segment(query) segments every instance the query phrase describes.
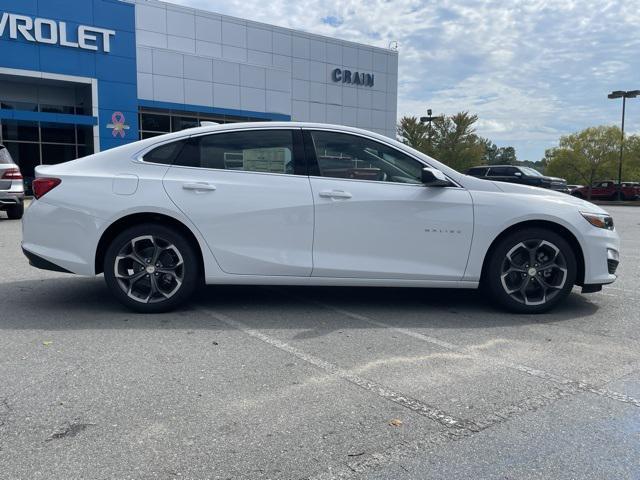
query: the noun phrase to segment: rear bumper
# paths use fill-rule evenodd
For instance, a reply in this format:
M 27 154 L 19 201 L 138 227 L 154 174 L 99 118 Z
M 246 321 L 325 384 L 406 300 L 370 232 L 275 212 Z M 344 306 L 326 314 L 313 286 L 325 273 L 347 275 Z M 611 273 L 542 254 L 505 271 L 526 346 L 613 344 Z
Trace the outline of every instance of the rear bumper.
M 49 204 L 42 200 L 33 200 L 26 211 L 22 221 L 23 238 L 22 247 L 25 253 L 35 267 L 84 275 L 94 275 L 94 265 L 95 251 L 100 223 L 97 219 L 84 212 L 69 208 Z
M 22 249 L 23 253 L 27 258 L 31 266 L 41 269 L 46 270 L 60 272 L 69 273 L 73 273 L 68 270 L 45 259 L 27 250 L 23 247 Z
M 0 210 L 22 204 L 24 201 L 24 191 L 1 190 L 0 193 Z

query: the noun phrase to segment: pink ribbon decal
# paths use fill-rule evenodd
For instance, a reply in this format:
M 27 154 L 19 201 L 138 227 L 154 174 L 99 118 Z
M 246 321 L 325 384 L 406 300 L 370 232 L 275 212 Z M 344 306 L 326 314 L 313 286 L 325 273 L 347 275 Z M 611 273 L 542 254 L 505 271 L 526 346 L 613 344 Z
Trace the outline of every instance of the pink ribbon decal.
M 116 111 L 112 115 L 110 124 L 107 124 L 107 128 L 111 128 L 113 137 L 117 137 L 119 134 L 121 138 L 124 138 L 126 134 L 126 130 L 127 130 L 131 127 L 125 124 L 125 117 L 122 112 Z

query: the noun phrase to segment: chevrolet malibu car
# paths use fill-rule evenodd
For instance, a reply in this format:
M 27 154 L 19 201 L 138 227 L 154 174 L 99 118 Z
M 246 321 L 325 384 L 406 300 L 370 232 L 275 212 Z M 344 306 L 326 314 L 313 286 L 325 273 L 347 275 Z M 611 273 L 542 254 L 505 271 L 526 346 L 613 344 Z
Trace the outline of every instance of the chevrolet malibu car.
M 18 219 L 22 218 L 24 211 L 24 187 L 23 178 L 19 168 L 13 161 L 9 152 L 5 146 L 0 143 L 0 211 L 5 210 L 9 219 Z
M 469 177 L 390 138 L 355 128 L 318 124 L 268 122 L 206 126 L 151 138 L 62 164 L 37 167 L 33 188 L 35 198 L 23 219 L 23 250 L 33 266 L 83 275 L 104 274 L 107 285 L 118 300 L 139 312 L 164 312 L 186 301 L 199 284 L 309 285 L 466 288 L 483 287 L 497 304 L 516 312 L 538 313 L 558 305 L 577 284 L 590 293 L 614 281 L 619 258 L 619 239 L 611 217 L 601 208 L 582 200 L 548 190 Z

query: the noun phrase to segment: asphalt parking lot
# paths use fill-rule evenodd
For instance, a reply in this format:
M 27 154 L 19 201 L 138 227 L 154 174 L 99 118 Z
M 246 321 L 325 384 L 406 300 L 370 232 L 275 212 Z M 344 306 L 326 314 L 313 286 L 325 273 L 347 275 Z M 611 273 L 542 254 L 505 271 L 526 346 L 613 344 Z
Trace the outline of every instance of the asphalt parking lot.
M 564 305 L 552 313 L 538 316 L 517 316 L 496 311 L 477 292 L 407 289 L 207 287 L 189 307 L 171 314 L 143 316 L 126 311 L 110 297 L 102 278 L 83 278 L 31 269 L 20 252 L 20 221 L 0 220 L 0 478 L 15 479 L 361 479 L 441 479 L 464 478 L 519 479 L 640 479 L 640 222 L 640 207 L 610 207 L 623 241 L 619 281 L 597 294 L 581 295 L 577 288 Z

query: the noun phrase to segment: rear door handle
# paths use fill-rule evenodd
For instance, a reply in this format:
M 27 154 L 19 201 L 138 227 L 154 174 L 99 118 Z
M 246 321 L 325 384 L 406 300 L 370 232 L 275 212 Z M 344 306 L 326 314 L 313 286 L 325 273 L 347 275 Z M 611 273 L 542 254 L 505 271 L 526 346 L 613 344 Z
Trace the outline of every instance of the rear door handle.
M 216 190 L 216 186 L 212 184 L 204 182 L 197 182 L 193 183 L 183 183 L 182 188 L 186 190 L 203 191 L 212 191 Z
M 339 190 L 325 190 L 319 192 L 319 196 L 325 198 L 343 199 L 347 199 L 352 198 L 352 194 L 348 192 L 343 191 Z

